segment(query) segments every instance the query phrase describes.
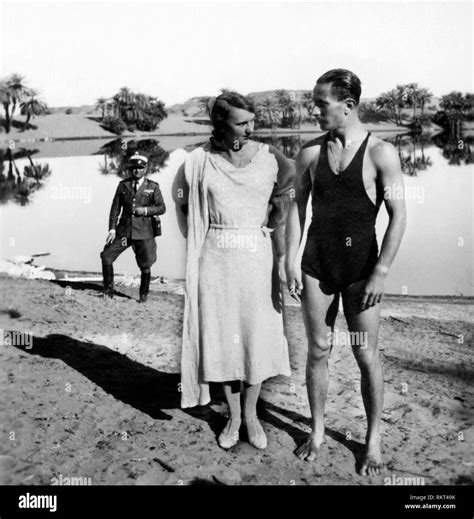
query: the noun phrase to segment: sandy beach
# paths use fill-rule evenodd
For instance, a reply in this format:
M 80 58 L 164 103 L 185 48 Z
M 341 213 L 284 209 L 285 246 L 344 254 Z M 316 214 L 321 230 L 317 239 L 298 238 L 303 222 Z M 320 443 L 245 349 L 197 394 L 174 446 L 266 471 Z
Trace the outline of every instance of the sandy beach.
M 78 478 L 93 485 L 116 484 L 136 485 L 209 483 L 235 485 L 277 484 L 294 485 L 383 485 L 387 478 L 423 478 L 423 484 L 472 484 L 473 405 L 472 299 L 396 297 L 388 295 L 383 305 L 380 338 L 385 374 L 385 403 L 382 426 L 384 459 L 388 465 L 381 476 L 364 478 L 356 474 L 365 432 L 365 418 L 359 390 L 360 377 L 350 349 L 342 343 L 334 346 L 330 361 L 330 383 L 327 410 L 327 444 L 315 462 L 301 462 L 293 453 L 310 428 L 305 382 L 306 341 L 300 309 L 294 305 L 285 308 L 293 376 L 272 378 L 263 385 L 260 413 L 270 444 L 265 451 L 256 451 L 244 439 L 228 453 L 217 446 L 216 437 L 225 423 L 225 406 L 217 386 L 210 406 L 182 411 L 179 406 L 179 364 L 183 298 L 175 284 L 153 284 L 151 298 L 145 306 L 137 304 L 137 288 L 116 287 L 122 295 L 109 302 L 102 300 L 99 283 L 74 283 L 69 290 L 64 282 L 20 279 L 3 275 L 0 279 L 2 295 L 0 326 L 16 345 L 6 342 L 0 350 L 2 438 L 0 445 L 0 484 L 50 485 L 54 478 Z M 342 336 L 346 325 L 340 313 L 336 326 Z M 33 342 L 21 344 L 20 335 L 6 332 L 24 332 Z

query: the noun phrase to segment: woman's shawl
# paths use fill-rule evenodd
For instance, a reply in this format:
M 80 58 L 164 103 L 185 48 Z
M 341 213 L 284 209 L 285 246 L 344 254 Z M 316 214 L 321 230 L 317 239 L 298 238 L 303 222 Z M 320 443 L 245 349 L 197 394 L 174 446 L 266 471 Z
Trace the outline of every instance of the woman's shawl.
M 181 362 L 181 408 L 193 407 L 197 405 L 204 405 L 210 402 L 209 384 L 200 380 L 200 336 L 198 306 L 198 288 L 199 260 L 202 246 L 209 227 L 209 214 L 207 196 L 206 180 L 203 174 L 207 157 L 204 149 L 200 147 L 191 152 L 186 159 L 184 167 L 184 175 L 189 190 L 187 224 L 186 280 Z

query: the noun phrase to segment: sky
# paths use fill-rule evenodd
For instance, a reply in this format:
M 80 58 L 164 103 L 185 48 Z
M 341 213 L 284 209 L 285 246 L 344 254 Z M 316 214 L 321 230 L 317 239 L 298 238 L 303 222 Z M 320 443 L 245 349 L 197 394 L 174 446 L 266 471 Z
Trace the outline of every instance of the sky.
M 273 89 L 311 89 L 320 75 L 331 68 L 349 68 L 362 79 L 362 97 L 374 97 L 398 84 L 417 82 L 439 96 L 456 90 L 472 92 L 472 46 L 473 8 L 471 2 L 365 2 L 345 1 L 325 2 L 229 2 L 133 2 L 129 1 L 111 2 L 23 2 L 3 1 L 0 5 L 0 78 L 12 73 L 20 73 L 51 107 L 94 104 L 98 97 L 111 97 L 123 86 L 160 98 L 168 105 L 201 95 L 218 95 L 220 88 L 230 88 L 245 93 Z

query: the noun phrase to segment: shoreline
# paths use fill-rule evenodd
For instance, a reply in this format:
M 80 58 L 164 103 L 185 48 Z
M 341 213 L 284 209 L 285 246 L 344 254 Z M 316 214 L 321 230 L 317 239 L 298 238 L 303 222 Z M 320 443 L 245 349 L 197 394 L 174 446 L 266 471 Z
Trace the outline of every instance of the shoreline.
M 210 135 L 210 126 L 188 117 L 172 114 L 160 124 L 160 128 L 152 132 L 132 132 L 126 131 L 120 136 L 104 129 L 95 121 L 81 115 L 50 114 L 35 120 L 38 127 L 21 131 L 17 128 L 12 128 L 10 133 L 0 133 L 0 145 L 7 146 L 13 142 L 19 143 L 54 142 L 87 140 L 124 139 L 174 137 L 185 137 L 206 136 Z M 302 124 L 300 128 L 280 128 L 270 129 L 264 128 L 254 131 L 255 136 L 287 136 L 303 134 L 320 134 L 325 133 L 316 125 Z M 406 127 L 399 127 L 391 123 L 367 123 L 363 125 L 367 131 L 384 133 L 388 132 L 397 133 L 406 133 L 410 130 Z M 434 127 L 434 133 L 438 133 L 438 128 Z
M 81 284 L 93 285 L 97 284 L 99 288 L 102 286 L 102 273 L 89 271 L 70 271 L 62 269 L 48 269 L 46 266 L 42 272 L 51 272 L 55 278 L 50 280 L 24 276 L 12 275 L 7 272 L 0 271 L 0 279 L 11 279 L 33 281 L 47 281 L 69 285 L 73 289 Z M 470 305 L 474 303 L 474 296 L 464 295 L 414 295 L 389 293 L 385 293 L 383 299 L 388 302 L 393 301 L 399 303 L 419 303 L 425 301 L 429 303 Z M 158 275 L 151 278 L 150 292 L 165 292 L 176 293 L 184 290 L 185 284 L 185 279 L 173 278 Z M 134 284 L 139 278 L 139 274 L 126 277 L 126 273 L 115 272 L 115 280 L 116 288 Z M 301 306 L 293 302 L 285 286 L 284 291 L 285 301 L 290 301 L 291 304 L 285 303 L 286 306 Z M 283 279 L 282 283 L 284 287 Z
M 6 139 L 0 140 L 0 144 L 4 143 L 9 144 L 10 142 L 21 143 L 48 142 L 76 141 L 87 140 L 100 140 L 123 139 L 123 140 L 139 138 L 164 137 L 179 137 L 210 136 L 211 132 L 180 132 L 178 133 L 154 133 L 146 134 L 142 133 L 129 135 L 95 136 L 59 137 L 44 137 L 21 139 Z M 279 129 L 271 131 L 262 131 L 258 130 L 252 133 L 256 136 L 289 136 L 303 134 L 321 134 L 326 133 L 320 130 L 295 130 L 291 131 L 287 129 Z M 393 132 L 407 133 L 407 128 L 369 128 L 368 131 L 380 133 Z

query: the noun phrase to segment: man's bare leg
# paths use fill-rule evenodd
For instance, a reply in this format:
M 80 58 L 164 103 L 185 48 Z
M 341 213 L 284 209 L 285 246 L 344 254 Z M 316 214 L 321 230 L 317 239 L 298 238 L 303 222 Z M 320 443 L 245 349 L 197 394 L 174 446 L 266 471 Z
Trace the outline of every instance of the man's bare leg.
M 361 292 L 365 285 L 365 280 L 349 286 L 342 294 L 344 307 L 344 311 L 350 332 L 358 332 L 357 334 L 351 333 L 352 349 L 361 373 L 361 392 L 366 413 L 368 426 L 366 437 L 366 449 L 360 472 L 361 475 L 378 475 L 383 465 L 380 447 L 380 429 L 384 391 L 383 373 L 378 346 L 378 337 L 380 321 L 380 303 L 363 311 L 360 310 Z
M 305 442 L 296 450 L 296 455 L 301 459 L 311 461 L 315 459 L 319 448 L 325 440 L 324 412 L 329 380 L 328 373 L 328 360 L 331 347 L 330 339 L 337 313 L 338 297 L 334 295 L 327 295 L 322 292 L 319 281 L 303 273 L 302 311 L 308 340 L 308 353 L 306 369 L 306 376 L 308 397 L 312 419 L 311 426 L 312 431 Z

